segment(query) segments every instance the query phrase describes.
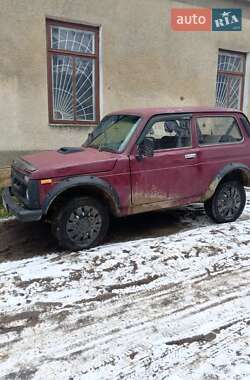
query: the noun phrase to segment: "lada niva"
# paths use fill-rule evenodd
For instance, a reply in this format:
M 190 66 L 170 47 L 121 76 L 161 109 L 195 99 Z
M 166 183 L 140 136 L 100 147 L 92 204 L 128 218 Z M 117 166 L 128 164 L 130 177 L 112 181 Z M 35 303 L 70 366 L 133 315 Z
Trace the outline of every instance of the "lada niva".
M 20 221 L 36 221 L 41 219 L 51 221 L 52 231 L 62 247 L 72 250 L 86 249 L 100 244 L 108 231 L 110 216 L 118 217 L 155 210 L 170 208 L 202 202 L 209 217 L 217 223 L 232 222 L 240 216 L 245 206 L 246 198 L 244 187 L 250 185 L 250 125 L 246 116 L 240 111 L 218 108 L 164 108 L 130 109 L 112 113 L 106 116 L 88 137 L 85 143 L 77 148 L 65 147 L 55 151 L 49 151 L 28 155 L 13 161 L 11 173 L 11 186 L 3 191 L 3 202 L 7 210 L 13 212 Z

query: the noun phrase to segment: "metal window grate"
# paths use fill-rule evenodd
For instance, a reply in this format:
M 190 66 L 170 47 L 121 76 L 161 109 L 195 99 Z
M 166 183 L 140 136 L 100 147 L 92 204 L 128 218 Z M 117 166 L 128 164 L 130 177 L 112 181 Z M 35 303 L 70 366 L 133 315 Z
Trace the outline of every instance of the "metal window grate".
M 98 49 L 99 37 L 98 28 L 91 27 L 87 27 L 55 21 L 47 20 L 48 46 L 48 63 L 49 85 L 49 105 L 50 121 L 54 123 L 76 124 L 95 123 L 99 121 L 99 107 L 98 78 L 99 62 Z
M 52 49 L 57 49 L 85 53 L 90 53 L 90 54 L 94 53 L 95 43 L 94 45 L 95 35 L 93 32 L 77 30 L 72 29 L 63 27 L 52 27 L 51 38 L 51 45 Z
M 218 62 L 218 66 L 216 86 L 216 105 L 227 108 L 232 108 L 241 109 L 242 107 L 243 88 L 245 71 L 245 55 L 240 53 L 231 52 L 219 51 Z

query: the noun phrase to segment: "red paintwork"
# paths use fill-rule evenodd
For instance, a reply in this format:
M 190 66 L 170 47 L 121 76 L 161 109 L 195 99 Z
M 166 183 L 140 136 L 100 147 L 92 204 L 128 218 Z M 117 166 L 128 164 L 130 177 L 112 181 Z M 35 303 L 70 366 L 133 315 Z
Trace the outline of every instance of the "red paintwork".
M 111 171 L 116 163 L 118 156 L 117 154 L 102 151 L 102 152 L 92 148 L 86 148 L 84 151 L 71 154 L 63 154 L 56 151 L 49 151 L 23 156 L 24 160 L 31 163 L 38 170 L 32 173 L 32 179 L 52 178 L 86 174 L 96 172 Z
M 89 175 L 97 176 L 110 183 L 117 192 L 120 199 L 120 216 L 159 208 L 192 203 L 200 200 L 219 171 L 228 163 L 241 163 L 250 167 L 250 141 L 239 119 L 240 111 L 218 108 L 196 107 L 186 107 L 184 108 L 157 108 L 133 109 L 118 111 L 114 114 L 132 114 L 141 116 L 141 122 L 136 132 L 123 152 L 119 154 L 106 152 L 91 148 L 87 148 L 81 152 L 69 154 L 62 154 L 55 151 L 50 151 L 26 156 L 22 158 L 30 163 L 38 169 L 30 174 L 33 179 L 53 178 L 53 185 L 40 185 L 41 204 L 48 191 L 61 180 L 72 176 Z M 188 113 L 193 113 L 192 130 L 192 147 L 169 149 L 156 151 L 153 157 L 145 157 L 141 160 L 136 159 L 136 141 L 148 120 L 153 116 L 159 114 L 171 114 Z M 218 115 L 231 115 L 237 118 L 244 139 L 242 143 L 234 144 L 214 145 L 199 147 L 197 141 L 195 121 L 195 116 L 206 116 L 211 114 Z M 185 159 L 185 153 L 197 153 L 196 158 L 189 160 Z

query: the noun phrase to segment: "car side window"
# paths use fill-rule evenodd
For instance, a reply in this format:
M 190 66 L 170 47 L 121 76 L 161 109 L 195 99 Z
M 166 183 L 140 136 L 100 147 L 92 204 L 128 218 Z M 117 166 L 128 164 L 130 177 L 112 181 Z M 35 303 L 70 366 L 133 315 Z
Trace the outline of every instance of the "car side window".
M 223 116 L 219 116 L 217 117 L 203 117 L 197 118 L 197 130 L 199 145 L 210 145 L 228 143 L 236 143 L 241 141 L 243 137 L 236 121 L 233 117 Z
M 171 120 L 167 119 L 154 122 L 149 130 L 146 135 L 146 137 L 152 138 L 154 142 L 154 150 L 171 149 L 176 148 L 187 147 L 191 146 L 191 133 L 190 120 L 184 119 L 175 119 Z

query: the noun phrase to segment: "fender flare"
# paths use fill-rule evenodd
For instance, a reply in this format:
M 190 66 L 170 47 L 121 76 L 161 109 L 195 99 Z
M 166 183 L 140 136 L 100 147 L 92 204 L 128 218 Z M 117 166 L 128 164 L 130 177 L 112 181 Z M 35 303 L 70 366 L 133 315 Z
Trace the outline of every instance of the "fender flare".
M 79 177 L 74 177 L 63 180 L 60 182 L 48 192 L 42 206 L 42 214 L 46 215 L 50 207 L 59 195 L 61 195 L 68 190 L 72 189 L 81 188 L 89 189 L 93 188 L 101 191 L 111 205 L 113 210 L 115 214 L 119 215 L 120 211 L 120 200 L 117 191 L 107 182 L 100 178 L 93 176 L 77 176 Z
M 205 194 L 202 196 L 201 201 L 205 201 L 212 197 L 215 192 L 217 187 L 223 178 L 227 175 L 236 170 L 240 170 L 242 172 L 246 179 L 244 184 L 245 186 L 250 185 L 250 169 L 247 165 L 240 163 L 231 163 L 226 165 L 225 165 L 214 178 L 210 184 Z

